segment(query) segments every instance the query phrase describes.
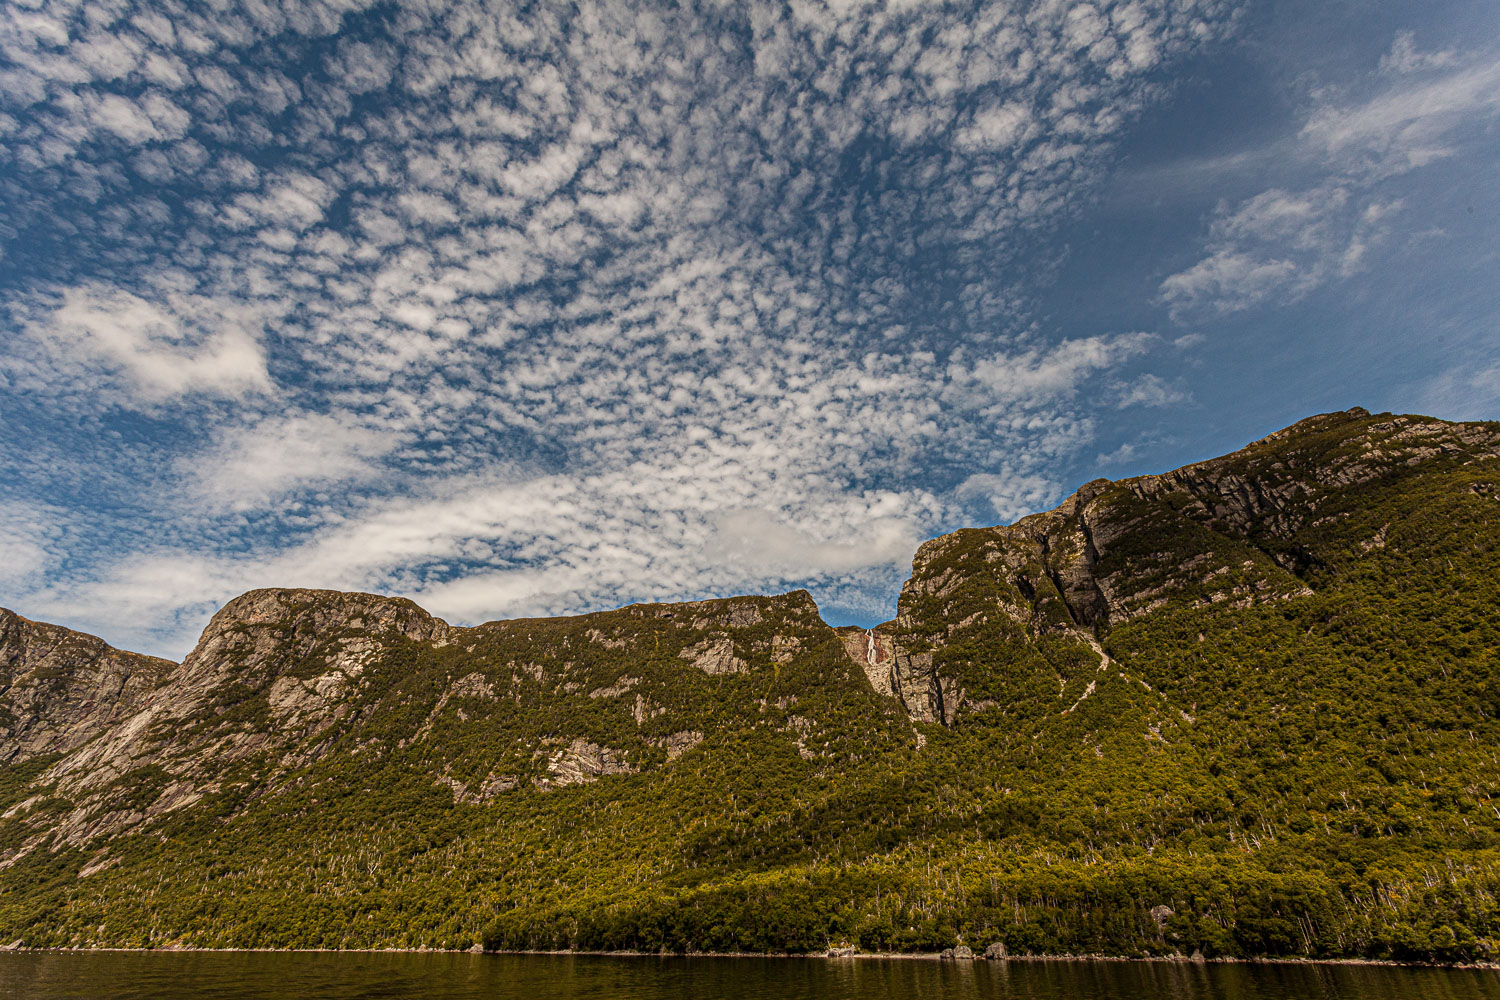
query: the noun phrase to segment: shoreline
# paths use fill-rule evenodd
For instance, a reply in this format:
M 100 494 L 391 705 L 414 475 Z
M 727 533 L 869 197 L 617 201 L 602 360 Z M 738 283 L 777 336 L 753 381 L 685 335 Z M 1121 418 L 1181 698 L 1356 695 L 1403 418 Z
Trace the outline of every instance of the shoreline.
M 125 954 L 337 954 L 360 955 L 395 954 L 407 955 L 576 957 L 647 959 L 742 959 L 830 961 L 913 961 L 947 963 L 963 966 L 1015 963 L 1133 963 L 1193 966 L 1222 965 L 1275 965 L 1372 967 L 1412 969 L 1438 969 L 1500 972 L 1500 961 L 1465 963 L 1406 962 L 1387 959 L 1354 958 L 1250 957 L 1126 956 L 1098 954 L 1020 954 L 988 959 L 978 953 L 969 958 L 956 958 L 933 952 L 835 954 L 831 952 L 819 953 L 591 951 L 587 950 L 488 950 L 421 948 L 215 948 L 184 947 L 136 948 L 120 947 L 76 948 L 60 947 L 0 947 L 0 954 L 47 953 L 70 954 L 114 953 Z

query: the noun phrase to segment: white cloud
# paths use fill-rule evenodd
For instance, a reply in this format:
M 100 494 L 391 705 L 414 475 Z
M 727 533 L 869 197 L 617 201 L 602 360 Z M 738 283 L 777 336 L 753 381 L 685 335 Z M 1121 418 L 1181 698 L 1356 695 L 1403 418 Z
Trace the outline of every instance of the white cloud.
M 0 561 L 0 583 L 13 593 L 37 585 L 42 574 L 59 562 L 58 540 L 55 536 L 61 512 L 38 505 L 22 503 L 0 504 L 0 551 L 5 555 Z
M 1215 215 L 1201 260 L 1163 280 L 1159 292 L 1178 320 L 1200 312 L 1225 314 L 1265 303 L 1290 303 L 1335 279 L 1350 277 L 1367 265 L 1369 252 L 1387 240 L 1390 216 L 1401 209 L 1401 199 L 1390 192 L 1390 182 L 1450 155 L 1458 144 L 1471 140 L 1479 123 L 1492 123 L 1500 112 L 1500 59 L 1472 59 L 1466 64 L 1450 52 L 1424 56 L 1413 48 L 1410 35 L 1400 35 L 1382 67 L 1397 78 L 1381 92 L 1361 102 L 1339 103 L 1325 98 L 1309 115 L 1297 139 L 1301 154 L 1314 163 L 1324 179 L 1299 191 L 1271 188 L 1236 205 L 1221 205 Z
M 1048 349 L 1031 349 L 1016 355 L 1004 355 L 981 359 L 970 366 L 968 375 L 998 402 L 1034 405 L 1069 396 L 1082 382 L 1097 372 L 1110 368 L 1144 352 L 1157 339 L 1150 333 L 1133 333 L 1114 337 L 1101 336 L 1065 340 Z
M 1133 463 L 1139 455 L 1139 447 L 1134 442 L 1125 442 L 1111 452 L 1098 454 L 1095 459 L 1096 465 L 1103 469 L 1115 468 Z
M 1191 267 L 1164 280 L 1161 289 L 1164 299 L 1175 306 L 1208 304 L 1220 312 L 1234 312 L 1256 305 L 1278 292 L 1285 292 L 1287 301 L 1299 297 L 1316 285 L 1318 276 L 1309 271 L 1301 270 L 1296 262 L 1283 258 L 1268 258 L 1230 247 L 1221 247 Z
M 982 500 L 990 506 L 1002 523 L 1011 523 L 1029 514 L 1049 508 L 1057 501 L 1060 491 L 1058 484 L 1042 476 L 1028 475 L 976 473 L 965 479 L 955 490 L 955 496 L 962 501 Z
M 161 0 L 117 51 L 41 53 L 85 21 L 68 10 L 0 50 L 25 78 L 0 87 L 0 110 L 18 122 L 0 157 L 35 182 L 31 211 L 77 233 L 75 270 L 20 289 L 11 307 L 27 336 L 0 361 L 14 388 L 93 420 L 111 404 L 184 414 L 155 462 L 165 478 L 131 499 L 151 514 L 111 525 L 118 562 L 80 560 L 35 593 L 35 607 L 162 635 L 250 585 L 318 585 L 401 591 L 459 619 L 572 611 L 638 599 L 704 596 L 817 582 L 821 601 L 875 612 L 888 605 L 917 540 L 959 519 L 977 489 L 1003 518 L 1043 502 L 1053 488 L 1041 470 L 1088 445 L 1094 431 L 1077 400 L 1157 343 L 1147 334 L 1060 340 L 1027 327 L 1009 288 L 1028 234 L 1055 222 L 1097 181 L 1115 133 L 1157 93 L 1144 71 L 1220 30 L 1231 5 L 1219 0 L 1148 0 L 1089 9 L 748 3 L 704 18 L 685 8 L 582 3 L 564 19 L 554 5 L 408 4 L 366 22 L 346 3 L 214 8 Z M 922 485 L 973 474 L 967 494 L 935 499 Z M 92 195 L 87 213 L 47 191 Z M 896 141 L 876 162 L 858 150 Z
M 1390 51 L 1379 61 L 1382 72 L 1394 74 L 1407 74 L 1437 68 L 1446 68 L 1460 62 L 1456 51 L 1422 52 L 1416 46 L 1414 33 L 1408 30 L 1397 32 Z
M 64 289 L 49 309 L 36 310 L 26 328 L 27 335 L 56 376 L 65 375 L 77 379 L 103 379 L 122 384 L 115 400 L 125 406 L 151 406 L 182 395 L 201 394 L 234 397 L 270 391 L 272 387 L 258 335 L 256 311 L 241 304 L 220 302 L 197 295 L 173 294 L 152 302 L 131 293 L 99 286 Z
M 190 504 L 209 504 L 216 508 L 238 511 L 258 510 L 293 491 L 308 487 L 340 485 L 340 489 L 367 482 L 379 472 L 378 461 L 401 445 L 400 437 L 381 426 L 372 426 L 345 415 L 304 413 L 271 416 L 258 422 L 225 426 L 210 453 L 186 455 L 178 461 L 179 476 L 190 484 L 187 495 Z
M 1485 363 L 1481 361 L 1477 364 L 1452 367 L 1428 379 L 1419 387 L 1419 400 L 1421 412 L 1434 414 L 1450 420 L 1500 420 L 1500 362 Z
M 1115 405 L 1119 408 L 1134 406 L 1160 407 L 1178 404 L 1189 399 L 1188 393 L 1178 387 L 1174 387 L 1158 376 L 1146 373 L 1116 387 L 1120 395 Z
M 161 135 L 149 116 L 132 101 L 119 95 L 110 94 L 104 96 L 95 104 L 92 114 L 95 123 L 130 143 L 140 143 L 157 138 Z
M 1449 154 L 1449 143 L 1461 137 L 1453 133 L 1468 129 L 1500 110 L 1500 60 L 1491 59 L 1416 80 L 1404 79 L 1371 100 L 1351 106 L 1328 105 L 1315 110 L 1302 130 L 1302 137 L 1351 173 L 1379 178 L 1408 172 Z
M 874 566 L 907 565 L 923 537 L 918 524 L 893 517 L 872 517 L 844 527 L 849 538 L 824 541 L 788 524 L 771 512 L 760 510 L 730 510 L 717 516 L 710 551 L 755 576 L 764 575 L 787 580 L 828 577 Z
M 963 147 L 975 149 L 1004 149 L 1024 139 L 1031 116 L 1029 108 L 1017 103 L 1009 103 L 984 109 L 974 114 L 970 124 L 957 133 L 957 142 Z

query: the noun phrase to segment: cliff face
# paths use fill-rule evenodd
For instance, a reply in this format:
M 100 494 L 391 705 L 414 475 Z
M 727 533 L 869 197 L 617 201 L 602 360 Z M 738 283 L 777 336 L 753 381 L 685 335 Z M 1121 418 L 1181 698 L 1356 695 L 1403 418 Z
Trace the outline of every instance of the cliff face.
M 39 848 L 86 847 L 147 829 L 211 796 L 250 799 L 272 793 L 287 776 L 335 756 L 395 743 L 458 801 L 481 802 L 522 785 L 542 790 L 663 766 L 702 742 L 706 732 L 747 725 L 773 725 L 808 760 L 831 754 L 828 719 L 796 709 L 806 695 L 767 696 L 766 686 L 784 688 L 796 662 L 825 661 L 838 642 L 805 590 L 781 596 L 638 606 L 570 619 L 497 622 L 473 628 L 454 628 L 404 599 L 334 591 L 274 589 L 248 592 L 222 607 L 181 665 L 119 652 L 90 637 L 10 616 L 6 642 L 18 722 L 8 749 L 18 760 L 50 752 L 58 758 L 30 783 L 35 794 L 11 811 L 32 833 L 0 856 L 1 869 Z M 477 760 L 453 747 L 496 721 Z M 712 697 L 731 677 L 746 697 L 723 705 Z M 857 675 L 848 660 L 835 656 L 833 670 L 844 681 Z M 58 664 L 72 671 L 49 688 L 36 679 L 58 676 Z
M 176 722 L 201 721 L 225 714 L 231 707 L 264 698 L 268 735 L 273 742 L 286 743 L 318 735 L 358 710 L 359 681 L 366 668 L 400 643 L 446 644 L 452 629 L 408 600 L 375 595 L 318 590 L 278 589 L 250 591 L 228 603 L 215 615 L 173 679 L 173 697 L 160 708 Z M 205 739 L 222 735 L 221 727 L 210 724 L 202 729 Z
M 1096 641 L 1112 627 L 1164 608 L 1224 605 L 1237 607 L 1309 596 L 1320 572 L 1378 546 L 1386 525 L 1376 525 L 1347 552 L 1351 539 L 1331 526 L 1362 526 L 1370 497 L 1420 485 L 1432 471 L 1494 461 L 1500 454 L 1500 429 L 1491 424 L 1454 424 L 1423 417 L 1381 415 L 1355 410 L 1310 418 L 1228 455 L 1159 475 L 1089 482 L 1055 509 L 1006 526 L 962 530 L 922 544 L 900 598 L 898 619 L 871 632 L 869 649 L 882 665 L 876 685 L 898 692 L 914 720 L 952 722 L 963 710 L 967 669 L 947 652 L 974 642 L 1019 643 L 1034 651 L 1041 636 L 1086 658 L 1104 656 Z
M 1305 572 L 1325 555 L 1299 543 L 1306 528 L 1351 515 L 1366 485 L 1418 476 L 1430 462 L 1470 463 L 1500 456 L 1500 432 L 1492 425 L 1460 425 L 1419 417 L 1374 417 L 1359 409 L 1311 418 L 1229 455 L 1158 475 L 1087 483 L 1055 510 L 1030 516 L 1010 526 L 965 530 L 925 543 L 916 554 L 912 577 L 903 591 L 903 609 L 949 593 L 969 575 L 953 562 L 976 552 L 1016 598 L 1006 609 L 1037 628 L 1105 628 L 1175 601 L 1245 603 L 1306 595 Z
M 1500 429 L 1413 417 L 1376 417 L 1356 410 L 1311 418 L 1234 453 L 1160 475 L 1087 483 L 1057 508 L 1006 526 L 962 530 L 921 545 L 893 621 L 869 630 L 827 628 L 808 594 L 643 606 L 576 618 L 453 628 L 405 599 L 332 591 L 279 589 L 250 591 L 221 608 L 182 665 L 113 649 L 98 639 L 0 611 L 1 759 L 15 765 L 40 756 L 58 756 L 35 783 L 71 803 L 65 816 L 38 815 L 38 838 L 78 844 L 131 830 L 221 790 L 219 776 L 252 759 L 262 782 L 322 759 L 348 731 L 383 711 L 394 650 L 408 658 L 444 650 L 448 676 L 405 739 L 419 744 L 448 706 L 507 700 L 537 710 L 549 698 L 615 706 L 637 732 L 613 747 L 567 731 L 538 733 L 512 765 L 459 782 L 445 761 L 438 780 L 476 802 L 524 783 L 544 788 L 640 770 L 643 757 L 678 756 L 713 730 L 722 712 L 686 711 L 683 676 L 736 676 L 771 670 L 823 647 L 839 648 L 873 695 L 917 724 L 955 725 L 966 713 L 1004 706 L 1037 674 L 1057 680 L 1059 714 L 1096 691 L 1110 662 L 1098 640 L 1114 625 L 1171 606 L 1246 605 L 1309 596 L 1318 568 L 1340 558 L 1322 527 L 1350 520 L 1371 483 L 1397 489 L 1435 463 L 1472 464 L 1500 456 Z M 799 695 L 779 698 L 780 725 L 805 756 L 818 722 L 789 709 Z M 128 810 L 112 808 L 141 768 L 154 768 L 157 797 Z M 667 673 L 631 669 L 649 636 L 649 657 L 673 664 Z
M 351 681 L 395 640 L 441 641 L 448 627 L 407 601 L 370 595 L 307 590 L 264 590 L 245 593 L 218 611 L 183 664 L 115 651 L 96 638 L 27 622 L 7 633 L 14 682 L 8 694 L 9 703 L 30 705 L 24 737 L 15 744 L 16 758 L 58 756 L 31 784 L 36 792 L 14 813 L 35 831 L 21 844 L 0 854 L 0 867 L 13 862 L 39 846 L 80 845 L 139 829 L 221 790 L 221 776 L 249 758 L 283 753 L 282 768 L 317 757 L 320 748 L 309 740 L 351 714 Z M 38 678 L 49 678 L 57 697 L 37 699 Z M 249 715 L 237 710 L 248 702 L 262 702 L 269 711 Z M 313 676 L 304 676 L 315 661 L 329 668 Z
M 98 638 L 54 625 L 30 621 L 0 608 L 0 764 L 18 765 L 37 757 L 70 751 L 95 738 L 100 732 L 127 717 L 167 678 L 176 665 L 166 660 L 116 650 Z
M 1380 890 L 1408 924 L 1458 898 L 1499 911 L 1500 811 L 1493 747 L 1500 740 L 1494 581 L 1500 572 L 1500 426 L 1352 412 L 1316 416 L 1231 454 L 1161 475 L 1088 483 L 1057 508 L 1005 526 L 959 530 L 920 547 L 895 620 L 871 629 L 827 627 L 806 591 L 453 627 L 404 599 L 317 590 L 254 590 L 223 606 L 181 665 L 112 649 L 98 639 L 0 612 L 0 939 L 40 943 L 348 946 L 472 942 L 494 921 L 493 940 L 517 947 L 662 947 L 663 934 L 688 934 L 689 947 L 783 948 L 795 919 L 767 912 L 769 897 L 824 901 L 830 923 L 817 933 L 912 948 L 938 913 L 1016 947 L 1059 950 L 1230 949 L 1220 929 L 1248 926 L 1237 901 L 1255 896 L 1265 921 L 1230 953 L 1339 953 L 1398 954 L 1352 884 L 1332 890 L 1315 879 L 1352 854 L 1377 858 L 1409 888 L 1448 879 L 1447 897 Z M 1003 889 L 1004 880 L 1070 863 L 1084 882 L 1123 859 L 1149 859 L 1098 892 L 1111 901 L 1151 890 L 1105 941 L 1091 897 L 1063 905 L 1050 883 Z M 1070 937 L 1009 936 L 1029 912 Z M 1294 910 L 1301 938 L 1282 944 L 1281 912 Z M 1206 865 L 1203 882 L 1183 896 L 1170 887 Z M 1151 866 L 1158 855 L 1176 858 L 1165 888 Z M 1391 855 L 1416 836 L 1436 855 Z M 1271 875 L 1244 874 L 1264 850 Z M 752 925 L 762 937 L 712 937 Z
M 892 627 L 888 624 L 871 630 L 841 629 L 846 654 L 862 668 L 873 690 L 882 695 L 896 699 L 913 722 L 948 724 L 952 717 L 949 706 L 955 695 L 952 685 L 933 670 L 933 652 L 919 652 L 898 641 Z

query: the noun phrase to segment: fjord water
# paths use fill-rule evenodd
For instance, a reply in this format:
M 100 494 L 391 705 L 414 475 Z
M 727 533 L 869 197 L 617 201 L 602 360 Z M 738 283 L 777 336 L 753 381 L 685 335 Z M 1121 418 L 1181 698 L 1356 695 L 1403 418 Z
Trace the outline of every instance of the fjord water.
M 1155 963 L 1083 961 L 941 963 L 917 960 L 842 960 L 321 953 L 42 953 L 0 954 L 0 997 L 33 1000 L 117 998 L 124 1000 L 268 1000 L 294 997 L 336 1000 L 650 1000 L 820 1000 L 824 998 L 1056 1000 L 1475 1000 L 1500 997 L 1500 971 L 1352 966 Z

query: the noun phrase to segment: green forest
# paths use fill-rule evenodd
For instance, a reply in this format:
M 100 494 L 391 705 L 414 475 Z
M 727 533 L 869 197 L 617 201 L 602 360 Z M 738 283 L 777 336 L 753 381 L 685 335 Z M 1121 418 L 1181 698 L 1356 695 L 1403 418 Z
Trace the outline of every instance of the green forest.
M 1003 943 L 1009 954 L 1350 958 L 1452 963 L 1500 958 L 1500 427 L 1357 413 L 1317 419 L 1172 478 L 1089 484 L 1076 508 L 1011 527 L 964 530 L 923 547 L 896 621 L 878 630 L 906 654 L 928 654 L 947 719 L 914 722 L 898 697 L 879 692 L 806 594 L 626 608 L 587 616 L 498 622 L 431 640 L 391 634 L 337 693 L 294 712 L 284 692 L 332 672 L 371 625 L 311 624 L 318 600 L 288 599 L 280 621 L 226 622 L 216 679 L 181 718 L 169 714 L 111 766 L 81 764 L 86 746 L 0 765 L 0 942 L 34 947 L 405 948 L 683 952 L 923 952 Z

